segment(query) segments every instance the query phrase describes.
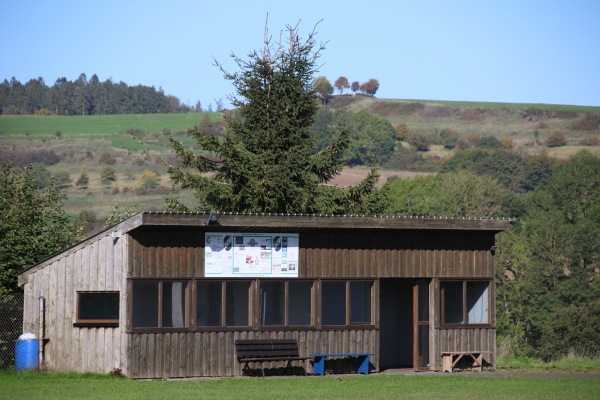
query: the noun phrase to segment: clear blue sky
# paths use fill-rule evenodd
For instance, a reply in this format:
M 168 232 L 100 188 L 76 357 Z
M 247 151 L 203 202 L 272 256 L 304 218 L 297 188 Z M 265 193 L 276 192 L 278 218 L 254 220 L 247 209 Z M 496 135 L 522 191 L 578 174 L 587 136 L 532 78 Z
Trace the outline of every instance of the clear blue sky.
M 324 63 L 319 72 L 333 83 L 340 75 L 362 83 L 373 77 L 380 82 L 378 98 L 454 100 L 585 105 L 600 106 L 600 0 L 514 0 L 495 1 L 433 0 L 299 1 L 186 1 L 118 0 L 89 1 L 0 0 L 0 80 L 16 77 L 22 83 L 41 76 L 49 87 L 61 76 L 73 81 L 83 72 L 89 78 L 96 73 L 102 82 L 109 78 L 116 82 L 154 86 L 180 98 L 183 103 L 194 104 L 199 100 L 205 109 L 218 98 L 227 106 L 227 97 L 234 89 L 213 64 L 213 56 L 232 71 L 238 70 L 229 56 L 232 52 L 245 58 L 249 51 L 261 49 L 267 12 L 270 32 L 275 36 L 289 24 L 294 25 L 300 21 L 300 36 L 304 37 L 319 22 L 317 40 L 329 43 L 320 60 Z

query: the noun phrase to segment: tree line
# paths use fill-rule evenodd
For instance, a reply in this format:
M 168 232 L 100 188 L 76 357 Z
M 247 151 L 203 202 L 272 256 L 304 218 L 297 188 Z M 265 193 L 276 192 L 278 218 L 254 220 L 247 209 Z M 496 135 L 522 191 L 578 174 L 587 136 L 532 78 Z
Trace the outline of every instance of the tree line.
M 193 106 L 184 105 L 176 96 L 165 94 L 162 89 L 142 85 L 130 86 L 121 81 L 116 83 L 109 79 L 101 82 L 95 73 L 89 80 L 83 72 L 75 81 L 68 80 L 64 77 L 58 78 L 52 86 L 46 85 L 43 78 L 31 79 L 23 84 L 13 77 L 9 80 L 5 79 L 0 85 L 0 114 L 9 115 L 93 115 L 164 113 L 198 112 L 202 111 L 200 101 Z

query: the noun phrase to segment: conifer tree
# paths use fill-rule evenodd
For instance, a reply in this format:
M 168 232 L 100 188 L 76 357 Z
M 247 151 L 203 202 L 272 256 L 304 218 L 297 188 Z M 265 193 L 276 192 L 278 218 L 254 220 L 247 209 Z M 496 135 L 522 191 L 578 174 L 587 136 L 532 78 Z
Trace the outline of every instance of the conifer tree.
M 378 175 L 375 170 L 363 183 L 352 189 L 323 188 L 325 184 L 341 171 L 343 164 L 341 155 L 348 144 L 348 135 L 344 131 L 336 134 L 330 145 L 315 153 L 315 141 L 310 129 L 319 106 L 312 83 L 318 60 L 324 45 L 316 43 L 314 29 L 304 41 L 298 34 L 298 26 L 288 26 L 278 41 L 273 41 L 266 28 L 263 50 L 250 52 L 248 62 L 232 54 L 240 72 L 230 73 L 218 62 L 214 63 L 233 84 L 236 94 L 228 97 L 236 110 L 223 114 L 227 131 L 223 140 L 195 126 L 188 130 L 196 139 L 204 153 L 200 154 L 185 148 L 173 138 L 171 142 L 182 167 L 168 165 L 168 171 L 174 182 L 195 192 L 198 202 L 194 209 L 245 212 L 296 213 L 331 212 L 340 213 L 364 210 L 367 204 L 370 212 L 376 213 L 382 198 L 375 187 Z M 168 198 L 167 207 L 172 210 L 188 209 L 175 198 Z

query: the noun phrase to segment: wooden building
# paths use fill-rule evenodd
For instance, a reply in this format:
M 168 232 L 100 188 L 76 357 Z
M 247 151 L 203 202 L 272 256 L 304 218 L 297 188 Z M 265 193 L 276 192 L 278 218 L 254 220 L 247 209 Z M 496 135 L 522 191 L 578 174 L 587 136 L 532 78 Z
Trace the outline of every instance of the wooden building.
M 510 219 L 486 219 L 248 214 L 161 213 L 144 211 L 20 273 L 18 277 L 25 290 L 24 330 L 43 336 L 41 366 L 47 370 L 107 373 L 115 369 L 132 378 L 149 378 L 241 375 L 241 368 L 236 359 L 234 340 L 260 338 L 297 338 L 301 354 L 366 352 L 375 354 L 371 359 L 373 371 L 402 366 L 422 370 L 441 370 L 442 353 L 457 351 L 483 351 L 486 364 L 494 367 L 496 359 L 494 235 L 509 228 Z

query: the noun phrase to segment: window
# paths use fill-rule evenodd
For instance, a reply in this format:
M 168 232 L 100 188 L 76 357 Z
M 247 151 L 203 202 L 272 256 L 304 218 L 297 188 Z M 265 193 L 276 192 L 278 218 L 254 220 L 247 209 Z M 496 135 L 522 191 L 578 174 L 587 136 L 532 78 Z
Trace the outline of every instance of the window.
M 372 324 L 373 285 L 373 281 L 322 281 L 321 298 L 322 325 Z
M 132 287 L 133 287 L 132 322 L 133 328 L 183 328 L 189 326 L 187 308 L 189 294 L 188 287 L 188 282 L 182 281 L 164 281 L 158 282 L 134 281 Z
M 312 294 L 313 281 L 280 281 L 260 280 L 260 324 L 263 326 L 311 326 Z
M 77 292 L 76 326 L 93 326 L 114 327 L 118 326 L 119 320 L 119 305 L 120 297 L 119 292 Z
M 442 281 L 440 284 L 441 314 L 441 322 L 444 324 L 490 324 L 489 309 L 489 281 Z
M 230 327 L 246 327 L 251 325 L 251 281 L 230 281 L 198 280 L 196 283 L 196 326 L 204 328 L 225 326 Z
M 222 326 L 222 321 L 221 315 L 222 313 L 222 281 L 196 281 L 196 326 Z

